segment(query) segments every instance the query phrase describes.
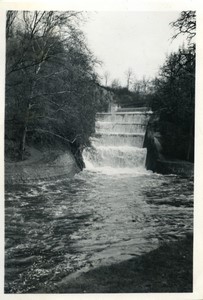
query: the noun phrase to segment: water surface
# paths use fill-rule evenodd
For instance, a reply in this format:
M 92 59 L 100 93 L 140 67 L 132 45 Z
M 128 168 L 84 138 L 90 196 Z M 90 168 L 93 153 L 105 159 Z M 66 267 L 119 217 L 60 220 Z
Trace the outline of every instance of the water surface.
M 193 226 L 193 181 L 189 179 L 175 176 L 166 176 L 153 174 L 144 170 L 137 172 L 114 172 L 110 169 L 107 173 L 102 169 L 95 171 L 85 170 L 77 175 L 72 179 L 67 179 L 23 185 L 15 185 L 6 187 L 5 214 L 5 293 L 32 293 L 40 291 L 51 292 L 54 287 L 71 276 L 98 266 L 119 262 L 140 255 L 158 247 L 163 242 L 176 240 L 191 231 Z

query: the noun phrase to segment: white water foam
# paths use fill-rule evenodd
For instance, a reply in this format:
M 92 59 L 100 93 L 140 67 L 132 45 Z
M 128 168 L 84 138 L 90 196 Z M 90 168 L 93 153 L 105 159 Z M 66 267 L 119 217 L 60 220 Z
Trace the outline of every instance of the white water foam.
M 96 125 L 96 131 L 95 136 L 92 137 L 92 147 L 86 148 L 83 152 L 83 156 L 86 167 L 86 170 L 112 175 L 121 174 L 146 174 L 147 172 L 145 168 L 146 155 L 147 151 L 143 147 L 144 134 L 146 130 L 146 126 L 149 115 L 139 112 L 123 113 L 105 114 L 98 114 Z M 123 131 L 119 131 L 121 127 Z
M 101 173 L 107 175 L 126 175 L 124 174 L 128 175 L 130 174 L 139 176 L 142 175 L 147 175 L 152 173 L 146 170 L 146 169 L 141 167 L 137 168 L 115 168 L 108 166 L 99 167 L 95 167 L 90 163 L 88 161 L 88 164 L 86 164 L 86 170 L 97 173 Z

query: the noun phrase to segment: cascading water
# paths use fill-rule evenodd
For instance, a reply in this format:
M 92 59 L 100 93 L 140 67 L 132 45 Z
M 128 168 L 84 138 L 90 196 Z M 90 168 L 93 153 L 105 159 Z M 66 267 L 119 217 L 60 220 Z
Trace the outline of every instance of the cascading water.
M 119 263 L 145 254 L 159 247 L 161 243 L 174 241 L 192 231 L 193 225 L 193 180 L 172 175 L 166 176 L 146 171 L 144 167 L 145 163 L 146 151 L 143 147 L 144 136 L 149 113 L 138 112 L 117 112 L 113 114 L 97 114 L 96 132 L 92 140 L 92 147 L 85 149 L 83 154 L 87 168 L 71 179 L 65 178 L 21 184 L 10 185 L 6 186 L 5 200 L 5 293 L 56 293 L 64 291 L 68 293 L 78 292 L 73 286 L 75 278 L 92 269 Z
M 150 112 L 136 111 L 131 112 L 101 113 L 97 113 L 96 128 L 95 135 L 91 138 L 92 146 L 85 149 L 83 153 L 85 164 L 87 169 L 102 171 L 112 170 L 126 172 L 124 171 L 132 172 L 140 169 L 144 170 L 146 155 L 146 150 L 143 146 L 144 137 L 147 123 L 149 118 Z

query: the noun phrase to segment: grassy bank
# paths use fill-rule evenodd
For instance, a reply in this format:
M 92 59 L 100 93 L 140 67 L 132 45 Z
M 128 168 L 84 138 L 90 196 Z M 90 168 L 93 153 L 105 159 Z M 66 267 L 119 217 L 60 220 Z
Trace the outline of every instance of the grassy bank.
M 191 235 L 179 241 L 165 244 L 161 246 L 157 249 L 139 257 L 134 258 L 127 261 L 109 266 L 103 266 L 92 270 L 78 277 L 67 282 L 54 291 L 56 293 L 147 293 L 160 292 L 164 293 L 177 292 L 192 292 L 192 268 L 193 239 Z

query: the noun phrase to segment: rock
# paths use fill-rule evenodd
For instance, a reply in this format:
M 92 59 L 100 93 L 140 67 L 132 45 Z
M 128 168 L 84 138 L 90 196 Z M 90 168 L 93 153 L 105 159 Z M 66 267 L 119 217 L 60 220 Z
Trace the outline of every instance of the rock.
M 183 176 L 192 177 L 194 176 L 194 164 L 190 162 L 178 160 L 167 160 L 161 159 L 163 160 L 157 160 L 157 165 L 156 172 L 163 174 L 175 174 Z
M 148 124 L 145 136 L 144 145 L 147 149 L 146 168 L 155 172 L 163 174 L 174 174 L 186 176 L 194 176 L 194 163 L 192 162 L 186 161 L 186 147 L 188 144 L 187 137 L 183 133 L 177 132 L 178 130 L 174 124 L 168 122 L 160 121 L 158 113 L 151 116 Z

